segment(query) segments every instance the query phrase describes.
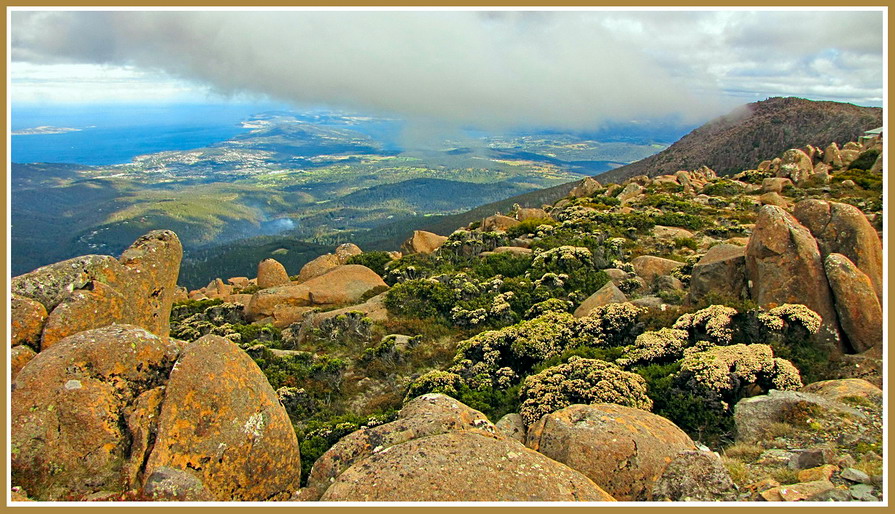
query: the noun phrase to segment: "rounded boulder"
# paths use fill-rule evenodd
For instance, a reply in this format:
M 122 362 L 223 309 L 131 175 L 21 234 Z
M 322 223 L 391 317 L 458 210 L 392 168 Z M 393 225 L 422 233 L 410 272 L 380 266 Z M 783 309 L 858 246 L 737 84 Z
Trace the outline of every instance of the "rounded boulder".
M 584 474 L 619 501 L 645 501 L 667 465 L 682 451 L 696 449 L 691 438 L 669 420 L 643 410 L 605 403 L 589 405 L 573 405 L 546 415 L 529 427 L 526 442 L 527 446 Z
M 265 376 L 248 355 L 232 342 L 219 336 L 208 335 L 186 346 L 170 375 L 158 420 L 158 435 L 146 465 L 146 477 L 163 467 L 177 469 L 193 474 L 216 501 L 256 501 L 288 498 L 299 487 L 300 457 L 296 436 L 287 414 Z
M 338 477 L 322 496 L 322 501 L 614 501 L 612 497 L 582 474 L 529 449 L 514 441 L 493 438 L 470 431 L 457 431 L 416 439 L 374 454 L 350 467 Z

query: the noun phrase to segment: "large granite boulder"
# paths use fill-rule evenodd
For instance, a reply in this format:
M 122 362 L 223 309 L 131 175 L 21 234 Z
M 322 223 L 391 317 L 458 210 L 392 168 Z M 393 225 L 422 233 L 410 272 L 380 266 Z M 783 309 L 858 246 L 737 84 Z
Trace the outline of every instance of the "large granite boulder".
M 883 275 L 882 244 L 876 231 L 863 213 L 857 208 L 849 204 L 813 199 L 807 199 L 796 204 L 793 214 L 811 233 L 816 238 L 822 257 L 835 253 L 840 253 L 849 259 L 870 278 L 878 298 L 882 303 Z
M 570 193 L 570 196 L 578 198 L 587 196 L 591 196 L 599 190 L 602 189 L 602 185 L 598 181 L 591 177 L 586 177 L 573 188 Z
M 24 344 L 28 345 L 39 350 L 41 340 L 41 336 L 47 316 L 47 311 L 43 304 L 35 300 L 13 294 L 11 298 L 11 329 L 10 340 L 13 347 Z
M 710 248 L 693 267 L 691 274 L 689 297 L 691 302 L 695 303 L 711 294 L 741 299 L 748 298 L 749 293 L 746 278 L 746 268 L 745 247 L 723 243 Z
M 248 355 L 232 342 L 219 336 L 208 335 L 186 346 L 170 374 L 158 419 L 158 434 L 145 466 L 147 478 L 162 466 L 182 470 L 199 478 L 210 495 L 217 501 L 286 499 L 298 489 L 301 468 L 298 443 L 290 420 L 265 376 Z
M 136 325 L 165 338 L 169 333 L 170 310 L 173 303 L 182 255 L 181 243 L 173 232 L 159 229 L 138 238 L 117 260 L 110 256 L 89 255 L 49 265 L 11 279 L 11 293 L 42 303 L 48 314 L 41 338 L 41 348 L 48 347 L 62 339 L 77 332 L 116 323 Z
M 132 432 L 140 430 L 132 418 L 136 399 L 163 384 L 178 354 L 178 347 L 136 326 L 113 325 L 72 335 L 40 353 L 20 371 L 12 385 L 11 404 L 12 480 L 39 500 L 61 500 L 72 497 L 77 498 L 101 491 L 123 491 L 134 485 L 133 464 L 141 465 L 145 456 L 131 446 Z
M 734 418 L 737 441 L 750 442 L 761 440 L 766 435 L 766 431 L 773 423 L 783 421 L 788 413 L 794 408 L 803 409 L 807 406 L 814 406 L 826 412 L 833 412 L 846 414 L 855 418 L 863 419 L 867 417 L 857 410 L 837 401 L 829 399 L 821 395 L 807 392 L 771 390 L 767 395 L 755 396 L 740 400 L 734 407 Z
M 287 284 L 290 282 L 288 273 L 283 265 L 273 258 L 268 258 L 259 262 L 257 269 L 257 284 L 259 288 L 264 289 L 271 287 Z
M 643 410 L 608 403 L 588 405 L 573 405 L 546 415 L 529 427 L 526 442 L 527 446 L 584 474 L 618 500 L 629 501 L 645 500 L 668 463 L 682 450 L 695 450 L 695 443 L 681 430 L 669 420 Z
M 497 214 L 483 219 L 480 227 L 482 231 L 489 232 L 500 231 L 505 232 L 510 228 L 519 224 L 521 222 L 514 218 Z
M 592 311 L 598 307 L 612 303 L 623 303 L 628 301 L 624 293 L 610 280 L 602 287 L 585 300 L 574 312 L 574 316 L 578 318 L 586 316 Z
M 870 279 L 845 256 L 836 252 L 827 256 L 824 262 L 827 279 L 833 292 L 834 302 L 840 325 L 852 348 L 860 353 L 883 344 L 883 312 Z
M 582 474 L 527 448 L 515 441 L 499 439 L 468 431 L 455 431 L 412 440 L 374 454 L 344 471 L 320 498 L 324 501 L 593 501 L 613 501 L 612 497 Z
M 369 291 L 378 288 L 387 288 L 387 284 L 372 269 L 359 265 L 340 265 L 321 275 L 300 284 L 274 287 L 259 291 L 253 295 L 246 308 L 246 316 L 256 320 L 275 315 L 276 308 L 355 304 Z
M 415 230 L 412 236 L 402 244 L 401 250 L 406 254 L 418 253 L 423 254 L 430 254 L 437 250 L 448 238 L 440 235 L 425 231 Z
M 644 255 L 635 258 L 631 262 L 637 275 L 645 280 L 647 284 L 651 284 L 659 276 L 670 274 L 674 269 L 683 266 L 683 263 L 676 261 L 654 256 Z
M 836 314 L 819 249 L 809 230 L 803 226 L 791 215 L 779 207 L 766 205 L 761 208 L 745 253 L 746 274 L 752 299 L 760 305 L 795 303 L 804 304 L 823 318 L 822 338 L 829 340 L 838 340 Z
M 655 501 L 736 501 L 738 497 L 737 487 L 733 481 L 718 454 L 709 451 L 685 450 L 680 453 L 667 465 L 650 492 L 650 500 Z
M 303 266 L 300 271 L 297 280 L 297 282 L 301 283 L 313 278 L 321 275 L 340 265 L 342 263 L 338 256 L 334 254 L 324 254 L 310 261 Z

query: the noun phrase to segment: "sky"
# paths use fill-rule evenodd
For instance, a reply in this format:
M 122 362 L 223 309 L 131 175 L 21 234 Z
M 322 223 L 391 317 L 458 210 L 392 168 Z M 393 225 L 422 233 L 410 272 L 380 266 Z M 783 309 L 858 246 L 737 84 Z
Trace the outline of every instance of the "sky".
M 11 15 L 9 79 L 12 103 L 205 102 L 283 101 L 295 105 L 316 105 L 488 129 L 534 127 L 577 130 L 596 126 L 608 120 L 626 121 L 676 116 L 688 121 L 709 119 L 742 104 L 775 96 L 793 96 L 881 107 L 883 99 L 884 28 L 882 11 L 348 11 L 16 11 Z

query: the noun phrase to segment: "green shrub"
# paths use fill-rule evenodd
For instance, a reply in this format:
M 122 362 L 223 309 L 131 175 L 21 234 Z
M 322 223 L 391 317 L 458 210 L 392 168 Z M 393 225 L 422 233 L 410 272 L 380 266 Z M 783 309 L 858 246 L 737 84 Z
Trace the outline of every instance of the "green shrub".
M 860 154 L 848 165 L 847 169 L 851 170 L 855 169 L 860 170 L 869 170 L 873 165 L 879 156 L 881 151 L 877 149 L 869 149 Z
M 384 304 L 390 313 L 406 317 L 427 318 L 446 320 L 456 300 L 455 295 L 449 287 L 439 282 L 427 279 L 421 280 L 411 280 L 394 285 L 387 293 L 384 300 Z
M 510 253 L 498 253 L 475 260 L 470 268 L 471 273 L 483 279 L 491 278 L 498 275 L 509 278 L 516 277 L 523 275 L 529 268 L 533 259 L 532 255 L 517 255 Z
M 694 251 L 698 249 L 698 242 L 694 238 L 690 237 L 682 237 L 674 239 L 674 243 L 675 247 L 680 248 L 688 248 Z
M 653 225 L 660 225 L 685 228 L 689 230 L 698 230 L 704 227 L 708 224 L 702 217 L 696 215 L 680 213 L 664 213 L 652 216 Z
M 701 190 L 702 194 L 713 196 L 734 196 L 744 193 L 744 188 L 742 185 L 727 179 L 721 179 L 708 184 Z
M 864 189 L 871 191 L 882 192 L 883 178 L 881 173 L 875 173 L 869 170 L 855 169 L 849 169 L 847 171 L 833 175 L 832 180 L 833 183 L 840 183 L 845 180 L 851 180 Z
M 381 251 L 371 251 L 352 256 L 347 259 L 346 264 L 354 264 L 366 266 L 382 277 L 386 275 L 385 265 L 393 260 L 387 252 Z
M 554 220 L 547 218 L 530 218 L 532 219 L 527 219 L 514 226 L 509 228 L 506 232 L 508 237 L 513 238 L 528 234 L 534 234 L 539 226 L 544 225 L 554 226 L 558 223 Z
M 647 395 L 646 381 L 639 375 L 625 371 L 613 364 L 600 360 L 571 357 L 567 363 L 552 367 L 526 378 L 520 391 L 521 404 L 519 411 L 525 425 L 531 425 L 545 415 L 573 404 L 612 403 L 647 410 L 652 409 L 652 402 Z

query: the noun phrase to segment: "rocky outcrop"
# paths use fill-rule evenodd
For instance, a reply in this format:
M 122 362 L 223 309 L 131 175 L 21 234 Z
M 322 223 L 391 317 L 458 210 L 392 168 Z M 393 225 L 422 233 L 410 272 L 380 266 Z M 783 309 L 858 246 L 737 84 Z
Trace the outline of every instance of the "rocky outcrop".
M 9 353 L 10 361 L 10 378 L 13 382 L 23 367 L 35 357 L 36 353 L 30 346 L 24 345 L 19 345 L 12 348 Z
M 487 232 L 494 232 L 496 231 L 505 232 L 510 228 L 519 224 L 520 222 L 514 218 L 497 214 L 484 218 L 481 223 L 480 230 Z
M 526 435 L 526 429 L 522 417 L 517 413 L 511 413 L 504 416 L 495 423 L 495 427 L 501 436 L 517 441 L 524 444 Z
M 695 444 L 683 431 L 666 419 L 643 410 L 612 404 L 573 405 L 544 416 L 529 428 L 526 441 L 527 446 L 551 458 L 581 472 L 618 500 L 634 501 L 647 499 L 656 481 L 661 475 L 666 465 L 682 450 L 695 450 Z
M 187 346 L 171 372 L 158 418 L 158 436 L 145 464 L 148 477 L 161 467 L 178 469 L 196 476 L 216 501 L 285 499 L 298 489 L 301 465 L 297 440 L 289 418 L 268 381 L 248 355 L 230 341 L 218 336 L 208 335 Z
M 612 303 L 623 303 L 627 301 L 625 294 L 620 291 L 611 280 L 585 300 L 581 304 L 575 311 L 574 316 L 580 318 L 588 315 L 592 310 L 604 305 Z
M 793 214 L 801 224 L 808 228 L 817 241 L 822 257 L 835 253 L 840 253 L 849 259 L 870 278 L 877 296 L 881 303 L 883 286 L 882 273 L 882 244 L 876 231 L 861 211 L 852 205 L 815 199 L 807 199 L 796 204 Z
M 804 304 L 822 317 L 826 338 L 837 339 L 836 316 L 819 249 L 809 230 L 800 224 L 794 217 L 777 206 L 762 206 L 745 252 L 746 274 L 752 299 L 760 305 L 795 303 Z
M 11 314 L 11 332 L 10 336 L 11 346 L 15 347 L 19 345 L 26 344 L 36 348 L 40 347 L 41 336 L 47 316 L 47 311 L 44 305 L 35 300 L 13 294 L 11 298 L 10 310 Z
M 834 303 L 840 325 L 852 348 L 860 353 L 883 344 L 882 324 L 883 320 L 882 310 L 870 279 L 845 256 L 837 253 L 827 255 L 824 264 L 827 278 L 833 293 Z
M 840 401 L 849 397 L 862 397 L 879 404 L 882 402 L 883 391 L 879 388 L 866 380 L 860 379 L 842 379 L 838 380 L 827 380 L 812 383 L 804 386 L 800 391 L 819 395 L 829 399 Z
M 646 281 L 650 285 L 658 276 L 667 275 L 676 268 L 683 266 L 683 263 L 668 259 L 647 255 L 643 255 L 632 260 L 631 263 L 634 267 L 635 273 Z
M 790 149 L 785 152 L 781 158 L 780 168 L 777 172 L 777 177 L 791 179 L 796 185 L 800 184 L 804 181 L 813 173 L 814 167 L 811 158 L 800 149 Z
M 373 455 L 342 473 L 321 497 L 322 501 L 574 501 L 611 502 L 613 498 L 583 475 L 513 441 L 493 438 L 469 431 L 460 431 L 441 434 L 409 441 Z
M 12 480 L 40 500 L 80 500 L 141 492 L 147 498 L 170 500 L 260 500 L 286 498 L 298 487 L 300 468 L 297 440 L 287 415 L 265 377 L 251 359 L 232 342 L 217 336 L 206 336 L 188 345 L 161 338 L 137 326 L 116 324 L 71 335 L 38 354 L 20 370 L 12 385 Z
M 164 384 L 167 374 L 178 354 L 178 347 L 136 326 L 113 325 L 70 336 L 42 352 L 21 370 L 13 383 L 11 429 L 13 482 L 23 487 L 39 500 L 58 500 L 86 495 L 100 491 L 123 491 L 135 485 L 136 477 L 129 471 L 135 463 L 141 465 L 145 456 L 131 450 L 131 432 L 138 428 L 130 424 L 130 415 L 138 397 Z
M 550 215 L 543 209 L 539 208 L 519 208 L 516 212 L 515 219 L 521 222 L 531 219 L 551 219 Z
M 425 231 L 415 230 L 412 236 L 406 241 L 402 245 L 401 249 L 403 253 L 408 254 L 416 253 L 423 254 L 430 254 L 437 250 L 447 239 L 447 237 Z
M 678 454 L 665 468 L 661 475 L 656 481 L 650 493 L 650 500 L 655 501 L 735 501 L 738 497 L 737 487 L 730 476 L 719 456 L 715 453 L 709 451 L 685 450 Z
M 283 265 L 279 262 L 272 258 L 268 258 L 259 262 L 257 269 L 257 286 L 263 289 L 290 283 L 289 276 Z
M 394 422 L 357 431 L 341 439 L 316 462 L 308 478 L 308 487 L 299 494 L 300 499 L 332 501 L 530 501 L 612 501 L 611 497 L 581 474 L 526 448 L 518 442 L 502 437 L 484 415 L 447 396 L 440 394 L 425 394 L 407 403 Z
M 766 395 L 758 396 L 742 399 L 735 405 L 734 414 L 737 441 L 756 441 L 765 436 L 766 432 L 773 423 L 783 421 L 788 412 L 794 409 L 803 409 L 807 406 L 815 406 L 823 411 L 843 413 L 858 418 L 866 418 L 864 414 L 857 410 L 839 402 L 831 400 L 817 394 L 795 391 L 786 391 L 772 390 Z
M 710 295 L 715 295 L 743 299 L 748 298 L 749 293 L 746 278 L 746 268 L 745 247 L 723 243 L 712 247 L 693 267 L 691 274 L 689 296 L 691 302 L 696 303 Z
M 274 315 L 276 308 L 350 304 L 358 302 L 365 293 L 376 288 L 387 288 L 386 283 L 374 272 L 365 266 L 357 265 L 340 265 L 323 274 L 298 285 L 281 286 L 270 288 L 255 293 L 246 308 L 246 316 L 252 319 L 261 319 Z
M 301 283 L 321 275 L 342 264 L 341 260 L 334 254 L 324 254 L 306 263 L 301 269 L 297 278 L 297 282 Z
M 41 337 L 40 348 L 46 348 L 68 336 L 84 330 L 106 326 L 113 323 L 136 325 L 162 337 L 168 336 L 170 311 L 174 298 L 182 253 L 182 247 L 176 235 L 170 231 L 153 231 L 135 241 L 117 260 L 110 256 L 89 255 L 49 265 L 11 279 L 11 290 L 13 294 L 41 303 L 48 313 Z M 14 325 L 25 321 L 13 319 Z
M 586 177 L 570 191 L 570 196 L 577 198 L 591 196 L 602 188 L 602 186 L 598 181 L 591 177 Z

